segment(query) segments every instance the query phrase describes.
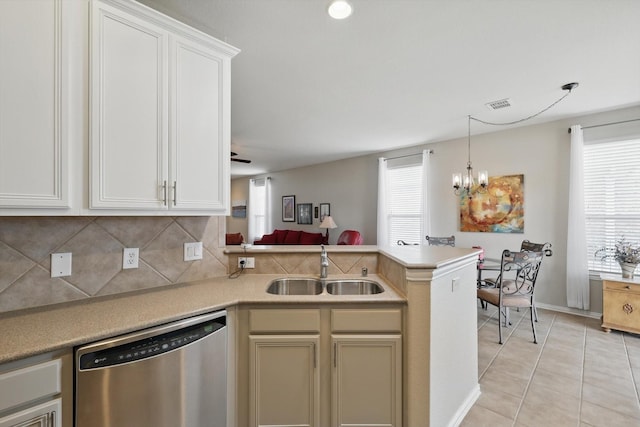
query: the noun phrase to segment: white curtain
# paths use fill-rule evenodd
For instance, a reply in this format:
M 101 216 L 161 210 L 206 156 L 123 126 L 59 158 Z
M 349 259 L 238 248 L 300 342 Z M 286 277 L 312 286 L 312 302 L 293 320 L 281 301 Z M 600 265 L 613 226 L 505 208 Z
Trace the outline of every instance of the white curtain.
M 422 170 L 421 174 L 422 180 L 422 199 L 421 204 L 422 210 L 421 233 L 422 238 L 421 241 L 423 245 L 427 245 L 426 236 L 430 235 L 430 226 L 429 185 L 430 157 L 431 150 L 422 150 Z
M 387 200 L 387 189 L 386 170 L 385 158 L 378 158 L 378 198 L 377 221 L 377 246 L 387 246 L 388 244 L 387 237 L 388 239 L 388 220 L 387 222 L 388 215 L 386 198 Z
M 585 310 L 590 310 L 588 257 L 586 235 L 586 228 L 584 194 L 583 152 L 584 152 L 583 132 L 580 125 L 571 126 L 569 193 L 566 272 L 567 302 L 569 307 Z
M 273 231 L 272 224 L 272 214 L 271 197 L 270 184 L 271 178 L 267 176 L 264 181 L 264 223 L 263 221 L 264 227 L 263 234 L 271 233 Z
M 270 199 L 270 177 L 262 179 L 251 179 L 249 185 L 248 223 L 248 237 L 247 242 L 252 242 L 257 239 L 261 238 L 265 234 L 271 232 L 272 225 Z

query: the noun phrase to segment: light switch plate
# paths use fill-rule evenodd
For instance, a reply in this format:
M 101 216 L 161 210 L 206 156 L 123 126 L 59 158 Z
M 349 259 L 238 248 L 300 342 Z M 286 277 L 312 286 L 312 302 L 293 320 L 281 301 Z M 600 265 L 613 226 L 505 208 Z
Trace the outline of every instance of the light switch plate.
M 71 276 L 72 272 L 72 253 L 55 253 L 51 255 L 51 277 L 62 277 Z
M 202 242 L 189 242 L 184 244 L 184 261 L 201 260 L 203 256 L 203 249 Z

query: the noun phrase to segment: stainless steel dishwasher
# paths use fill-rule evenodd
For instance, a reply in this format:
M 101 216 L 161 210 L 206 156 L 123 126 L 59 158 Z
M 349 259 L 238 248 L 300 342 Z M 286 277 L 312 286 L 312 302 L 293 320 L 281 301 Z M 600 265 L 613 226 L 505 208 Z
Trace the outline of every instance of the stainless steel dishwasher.
M 75 410 L 76 427 L 226 427 L 227 349 L 226 311 L 199 316 L 86 345 L 76 349 Z

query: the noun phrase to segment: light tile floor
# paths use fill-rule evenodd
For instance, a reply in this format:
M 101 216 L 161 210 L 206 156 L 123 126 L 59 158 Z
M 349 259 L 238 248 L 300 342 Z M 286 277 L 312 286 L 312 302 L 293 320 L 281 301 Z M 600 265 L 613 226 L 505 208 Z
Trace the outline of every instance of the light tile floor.
M 482 394 L 462 422 L 462 427 L 502 426 L 533 427 L 549 426 L 598 427 L 640 427 L 640 335 L 617 332 L 603 333 L 599 320 L 538 309 L 539 320 L 536 324 L 538 344 L 534 344 L 528 310 L 511 311 L 512 326 L 503 330 L 504 345 L 498 344 L 497 310 L 490 306 L 488 310 L 478 309 L 478 375 Z

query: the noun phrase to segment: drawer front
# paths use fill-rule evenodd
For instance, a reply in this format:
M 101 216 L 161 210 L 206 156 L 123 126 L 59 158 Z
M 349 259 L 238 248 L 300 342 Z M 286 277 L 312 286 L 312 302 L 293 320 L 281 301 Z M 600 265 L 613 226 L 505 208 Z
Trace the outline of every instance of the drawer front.
M 621 282 L 613 281 L 609 281 L 605 280 L 603 283 L 603 290 L 615 290 L 627 292 L 636 294 L 640 295 L 640 285 L 636 284 Z
M 331 311 L 331 324 L 332 332 L 401 332 L 402 328 L 402 318 L 401 309 L 335 309 Z
M 60 376 L 61 366 L 61 361 L 59 359 L 9 372 L 0 375 L 0 411 L 19 405 L 27 403 L 46 396 L 51 396 L 61 392 L 61 380 Z
M 320 312 L 316 309 L 275 309 L 271 310 L 267 309 L 258 309 L 249 311 L 249 327 L 250 333 L 269 332 L 293 332 L 316 333 L 320 332 Z
M 603 323 L 612 326 L 616 325 L 621 326 L 635 330 L 640 330 L 640 296 L 633 293 L 608 290 L 603 291 Z

